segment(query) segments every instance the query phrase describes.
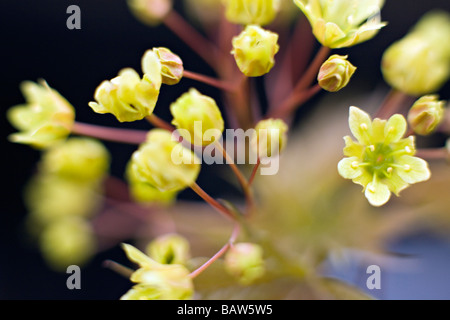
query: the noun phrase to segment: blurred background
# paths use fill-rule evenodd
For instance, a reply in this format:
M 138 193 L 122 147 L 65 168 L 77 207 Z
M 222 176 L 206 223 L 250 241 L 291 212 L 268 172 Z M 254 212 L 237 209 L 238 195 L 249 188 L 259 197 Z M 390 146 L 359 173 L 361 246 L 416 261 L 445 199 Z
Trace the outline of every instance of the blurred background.
M 35 170 L 40 153 L 24 145 L 8 143 L 6 136 L 15 131 L 6 120 L 5 112 L 9 107 L 24 102 L 19 87 L 21 81 L 43 78 L 76 107 L 77 121 L 113 126 L 148 129 L 148 123 L 119 124 L 113 118 L 95 114 L 86 104 L 92 100 L 96 86 L 103 80 L 113 78 L 123 67 L 131 67 L 139 70 L 140 59 L 145 50 L 155 46 L 168 47 L 183 58 L 186 69 L 212 75 L 211 70 L 186 46 L 163 25 L 150 29 L 136 20 L 129 11 L 125 0 L 85 0 L 77 1 L 55 0 L 2 0 L 0 4 L 1 64 L 2 73 L 0 90 L 2 145 L 2 184 L 0 218 L 0 299 L 118 299 L 130 286 L 129 281 L 101 266 L 105 258 L 124 262 L 124 257 L 120 248 L 112 248 L 96 256 L 82 271 L 82 290 L 67 290 L 66 285 L 67 274 L 55 272 L 49 269 L 26 233 L 23 222 L 27 212 L 22 200 L 23 187 Z M 383 299 L 450 299 L 450 243 L 448 238 L 424 234 L 417 234 L 394 243 L 392 250 L 422 257 L 425 261 L 420 270 L 404 274 L 387 274 L 381 291 L 369 293 Z M 424 13 L 433 8 L 440 8 L 450 12 L 450 2 L 446 0 L 387 0 L 382 12 L 382 20 L 390 23 L 372 40 L 338 52 L 349 54 L 354 65 L 359 67 L 346 92 L 364 87 L 367 91 L 385 88 L 380 69 L 380 62 L 383 51 L 394 41 L 402 37 Z M 186 80 L 173 87 L 165 95 L 163 90 L 158 103 L 157 115 L 169 120 L 168 105 L 194 84 L 205 94 L 216 96 L 218 92 L 203 85 Z M 111 172 L 120 177 L 134 147 L 106 143 L 113 155 Z M 349 264 L 345 269 L 335 270 L 331 264 L 328 273 L 341 277 L 364 287 L 366 272 L 356 265 Z M 67 30 L 67 6 L 77 4 L 81 10 L 81 30 Z M 202 172 L 201 183 L 214 193 L 227 192 L 215 184 L 208 184 L 207 173 Z M 439 93 L 442 99 L 450 100 L 450 87 L 448 83 Z M 183 11 L 182 0 L 175 0 L 176 8 Z M 308 107 L 298 117 L 307 116 Z

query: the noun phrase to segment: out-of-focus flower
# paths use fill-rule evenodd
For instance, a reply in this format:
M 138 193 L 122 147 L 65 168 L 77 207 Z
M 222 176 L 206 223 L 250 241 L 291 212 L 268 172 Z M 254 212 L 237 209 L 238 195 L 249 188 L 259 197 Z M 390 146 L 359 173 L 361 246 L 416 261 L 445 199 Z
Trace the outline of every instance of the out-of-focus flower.
M 183 62 L 180 57 L 167 48 L 161 47 L 153 48 L 153 52 L 155 52 L 158 57 L 161 64 L 162 83 L 169 85 L 173 85 L 179 82 L 183 76 L 183 72 L 184 70 L 183 66 Z
M 258 157 L 261 158 L 271 157 L 272 156 L 277 155 L 283 150 L 287 143 L 287 137 L 288 127 L 286 123 L 281 119 L 275 119 L 272 118 L 259 121 L 255 127 L 255 135 L 252 139 L 252 148 L 257 151 Z
M 434 132 L 437 127 L 442 121 L 444 118 L 444 101 L 439 101 L 437 95 L 427 95 L 418 99 L 413 105 L 409 111 L 407 119 L 408 119 L 408 122 L 415 133 L 422 135 L 428 135 Z
M 53 222 L 44 229 L 40 237 L 40 247 L 44 257 L 52 268 L 59 271 L 65 271 L 69 265 L 81 265 L 86 263 L 92 256 L 95 253 L 96 247 L 95 239 L 89 223 L 83 219 L 75 217 L 68 217 Z
M 335 48 L 349 47 L 373 38 L 386 23 L 380 21 L 380 10 L 384 4 L 384 0 L 294 0 L 295 4 L 301 9 L 310 23 L 314 34 L 317 39 L 324 47 Z
M 17 105 L 9 109 L 7 113 L 8 121 L 21 132 L 10 135 L 9 139 L 14 142 L 29 144 L 37 148 L 47 148 L 65 139 L 70 134 L 75 118 L 75 114 L 73 106 L 55 90 L 49 87 L 46 82 L 42 80 L 39 84 L 27 80 L 21 84 L 21 90 L 26 99 L 26 103 L 21 105 Z
M 132 157 L 131 170 L 134 170 L 139 180 L 146 182 L 162 191 L 176 191 L 181 190 L 193 184 L 196 180 L 200 171 L 200 159 L 190 150 L 186 148 L 179 142 L 172 140 L 172 135 L 167 131 L 160 129 L 154 129 L 150 131 L 149 136 L 146 142 L 142 144 Z
M 189 243 L 187 239 L 177 234 L 166 234 L 155 239 L 149 243 L 146 249 L 146 253 L 153 259 L 159 263 L 164 264 L 178 264 L 185 265 L 190 257 L 190 251 Z
M 202 22 L 206 25 L 212 24 L 216 24 L 218 20 L 222 17 L 223 6 L 221 1 L 215 0 L 184 0 L 184 5 L 186 12 L 193 20 Z
M 170 106 L 170 110 L 174 118 L 172 122 L 176 127 L 181 136 L 182 136 L 193 144 L 198 145 L 207 145 L 220 139 L 224 129 L 224 121 L 221 113 L 214 99 L 200 93 L 196 89 L 192 88 L 180 97 Z
M 348 56 L 332 55 L 323 63 L 319 71 L 318 76 L 318 82 L 322 89 L 332 92 L 338 91 L 345 87 L 349 82 L 356 69 L 351 63 L 347 60 Z
M 108 171 L 110 158 L 108 150 L 99 141 L 89 138 L 71 138 L 66 141 L 53 147 L 44 153 L 40 165 L 40 169 L 47 174 L 57 175 L 61 178 L 84 182 L 95 182 L 103 178 Z
M 136 171 L 131 169 L 133 168 L 130 161 L 126 170 L 126 177 L 129 187 L 130 195 L 134 201 L 143 204 L 149 204 L 168 205 L 172 204 L 175 200 L 178 192 L 170 191 L 161 191 L 157 188 L 147 182 L 142 180 L 136 175 Z
M 94 98 L 97 102 L 90 102 L 89 105 L 95 112 L 103 114 L 106 113 L 111 113 L 121 122 L 129 122 L 143 119 L 143 118 L 152 114 L 158 98 L 162 82 L 161 67 L 161 63 L 157 55 L 152 50 L 148 50 L 144 55 L 142 61 L 142 67 L 144 74 L 142 80 L 137 72 L 131 68 L 127 68 L 120 71 L 118 76 L 110 81 L 103 81 L 96 90 Z
M 179 264 L 161 264 L 152 259 L 136 248 L 128 244 L 123 244 L 122 246 L 128 258 L 133 262 L 139 265 L 139 269 L 131 275 L 130 280 L 137 284 L 124 295 L 120 298 L 123 300 L 185 300 L 192 299 L 194 291 L 193 283 L 188 270 L 183 266 Z
M 173 4 L 173 0 L 127 0 L 128 5 L 132 13 L 142 22 L 151 26 L 158 25 L 172 9 Z
M 381 206 L 388 201 L 393 191 L 396 195 L 411 184 L 427 180 L 431 177 L 427 162 L 415 156 L 415 146 L 414 135 L 403 139 L 407 125 L 405 118 L 398 114 L 394 115 L 387 121 L 376 118 L 372 121 L 368 114 L 356 107 L 350 107 L 349 126 L 357 142 L 353 141 L 348 135 L 344 137 L 346 145 L 344 149 L 345 158 L 338 163 L 338 170 L 341 176 L 363 186 L 365 191 L 365 196 L 373 206 Z
M 225 257 L 225 267 L 228 272 L 236 277 L 240 283 L 247 285 L 252 283 L 263 275 L 265 271 L 264 265 L 263 252 L 262 248 L 258 245 L 251 243 L 239 243 L 232 246 L 226 254 Z
M 432 12 L 425 15 L 409 33 L 403 38 L 393 43 L 383 54 L 381 67 L 385 81 L 394 88 L 405 93 L 418 96 L 435 92 L 450 78 L 450 46 L 448 43 L 448 39 L 450 32 L 450 15 L 442 12 Z
M 25 201 L 28 208 L 31 220 L 37 226 L 45 226 L 60 219 L 68 217 L 81 217 L 86 218 L 93 214 L 99 206 L 100 200 L 96 186 L 92 184 L 81 183 L 77 181 L 62 178 L 54 175 L 38 174 L 28 183 L 25 194 Z
M 280 0 L 223 0 L 225 7 L 225 15 L 228 20 L 233 23 L 247 25 L 253 24 L 256 25 L 266 25 L 273 21 L 278 12 L 280 4 Z

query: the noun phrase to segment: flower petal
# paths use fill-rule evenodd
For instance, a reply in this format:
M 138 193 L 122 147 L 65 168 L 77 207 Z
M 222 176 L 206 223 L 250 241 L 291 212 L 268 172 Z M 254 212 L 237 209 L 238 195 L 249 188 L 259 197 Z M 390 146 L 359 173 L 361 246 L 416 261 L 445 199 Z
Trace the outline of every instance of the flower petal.
M 358 177 L 362 174 L 362 169 L 359 167 L 354 165 L 355 161 L 358 165 L 359 162 L 357 157 L 350 157 L 348 158 L 343 158 L 338 164 L 338 171 L 340 175 L 344 178 L 349 179 L 354 179 Z
M 405 133 L 407 128 L 407 124 L 406 120 L 403 116 L 399 114 L 395 114 L 388 120 L 386 125 L 384 129 L 385 141 L 386 145 L 392 142 L 397 142 L 403 137 Z
M 399 196 L 399 193 L 404 189 L 409 186 L 409 183 L 405 182 L 398 174 L 396 170 L 394 170 L 391 176 L 383 180 L 383 183 L 387 185 L 390 191 L 394 193 L 395 195 Z
M 391 193 L 387 185 L 381 182 L 376 179 L 373 180 L 373 181 L 368 184 L 366 189 L 365 191 L 365 195 L 371 205 L 376 206 L 381 206 L 383 205 L 389 200 Z
M 398 175 L 406 182 L 410 184 L 428 180 L 430 178 L 431 174 L 426 161 L 420 158 L 408 155 L 404 155 L 399 158 L 398 163 L 401 167 L 397 168 Z
M 133 262 L 138 264 L 141 268 L 158 266 L 159 264 L 155 261 L 133 246 L 125 243 L 122 243 L 122 247 L 126 254 L 129 260 Z
M 386 120 L 382 120 L 378 118 L 375 118 L 372 123 L 371 140 L 371 144 L 380 143 L 386 143 L 385 138 L 385 134 Z
M 355 137 L 361 144 L 365 144 L 367 145 L 371 143 L 369 133 L 372 127 L 372 122 L 370 117 L 367 113 L 356 107 L 351 106 L 349 110 L 349 126 L 352 133 Z
M 343 150 L 344 155 L 348 157 L 356 157 L 361 158 L 363 154 L 364 150 L 364 146 L 352 140 L 350 136 L 345 136 L 344 139 L 345 142 L 345 146 Z

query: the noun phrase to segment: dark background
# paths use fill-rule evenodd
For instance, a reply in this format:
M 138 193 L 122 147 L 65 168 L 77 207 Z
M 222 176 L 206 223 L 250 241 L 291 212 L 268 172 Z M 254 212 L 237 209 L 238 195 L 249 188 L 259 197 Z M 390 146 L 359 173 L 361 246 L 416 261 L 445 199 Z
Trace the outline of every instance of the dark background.
M 142 24 L 131 15 L 124 0 L 90 0 L 76 1 L 54 0 L 1 0 L 0 5 L 0 61 L 1 65 L 0 92 L 2 147 L 2 183 L 0 221 L 0 299 L 117 299 L 130 287 L 128 281 L 101 266 L 103 260 L 112 258 L 120 262 L 124 255 L 117 247 L 99 255 L 82 271 L 82 290 L 66 290 L 66 274 L 52 272 L 41 259 L 40 254 L 24 237 L 23 220 L 27 212 L 22 202 L 22 188 L 34 170 L 33 166 L 39 158 L 40 153 L 26 146 L 6 142 L 7 135 L 15 131 L 5 119 L 4 114 L 9 107 L 24 102 L 19 87 L 20 81 L 44 78 L 76 107 L 78 121 L 114 126 L 120 125 L 112 117 L 95 114 L 86 104 L 93 99 L 94 90 L 101 81 L 112 78 L 124 67 L 131 67 L 140 70 L 140 58 L 145 50 L 155 46 L 165 46 L 181 54 L 187 69 L 207 73 L 211 72 L 200 60 L 169 31 L 162 26 L 151 29 Z M 359 67 L 352 82 L 374 88 L 383 84 L 379 66 L 382 53 L 389 44 L 403 36 L 422 14 L 432 8 L 441 8 L 450 12 L 450 2 L 446 0 L 388 0 L 382 11 L 382 19 L 390 23 L 373 40 L 342 51 L 351 55 L 353 64 Z M 157 114 L 169 120 L 168 104 L 194 83 L 186 81 L 169 89 L 164 88 L 159 100 Z M 67 6 L 77 4 L 81 9 L 81 30 L 70 30 L 66 29 Z M 134 147 L 120 146 L 120 152 L 115 152 L 111 171 L 119 176 Z M 148 125 L 144 121 L 119 126 L 147 129 Z M 214 96 L 217 92 L 196 83 L 198 89 Z M 442 99 L 450 99 L 448 84 L 440 92 Z M 118 150 L 115 144 L 106 144 L 113 152 Z M 181 8 L 180 1 L 175 0 L 177 8 Z

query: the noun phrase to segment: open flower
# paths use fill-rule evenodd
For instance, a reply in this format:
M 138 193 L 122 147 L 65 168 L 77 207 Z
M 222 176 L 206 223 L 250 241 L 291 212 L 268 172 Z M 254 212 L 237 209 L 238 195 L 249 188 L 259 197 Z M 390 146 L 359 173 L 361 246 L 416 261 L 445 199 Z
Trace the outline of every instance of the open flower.
M 130 122 L 143 119 L 145 117 L 151 115 L 155 107 L 159 94 L 162 83 L 161 67 L 161 63 L 157 55 L 151 50 L 147 50 L 142 59 L 142 67 L 144 74 L 142 79 L 134 69 L 126 68 L 120 71 L 118 76 L 109 81 L 105 80 L 98 87 L 95 92 L 95 97 L 96 102 L 90 102 L 89 105 L 94 111 L 101 114 L 110 113 L 114 115 L 120 122 Z
M 128 258 L 133 262 L 138 264 L 140 268 L 131 275 L 130 281 L 138 283 L 124 295 L 120 298 L 123 300 L 185 300 L 192 299 L 194 291 L 193 284 L 189 271 L 182 265 L 178 264 L 161 264 L 152 259 L 136 248 L 128 244 L 123 244 L 122 246 L 126 253 Z
M 39 84 L 30 81 L 26 81 L 21 84 L 21 89 L 26 100 L 26 104 L 19 105 L 15 106 L 8 110 L 7 116 L 11 124 L 21 131 L 13 134 L 9 136 L 10 140 L 14 142 L 29 144 L 37 148 L 46 148 L 65 140 L 70 133 L 75 119 L 75 114 L 73 106 L 55 90 L 49 87 L 46 82 L 42 80 Z
M 345 144 L 344 153 L 346 157 L 339 162 L 338 169 L 341 176 L 363 186 L 366 198 L 373 206 L 381 206 L 388 201 L 392 192 L 397 194 L 411 184 L 427 180 L 431 177 L 427 162 L 415 156 L 415 143 L 414 136 L 403 138 L 407 125 L 405 118 L 398 114 L 394 115 L 387 121 L 376 118 L 372 121 L 368 114 L 356 107 L 350 107 L 349 126 L 357 141 L 353 141 L 349 136 L 344 136 Z
M 312 26 L 313 32 L 318 41 L 323 45 L 330 48 L 336 48 L 349 47 L 368 40 L 374 37 L 380 29 L 387 24 L 380 21 L 380 10 L 384 3 L 384 0 L 294 0 L 295 4 L 300 8 L 307 18 Z

